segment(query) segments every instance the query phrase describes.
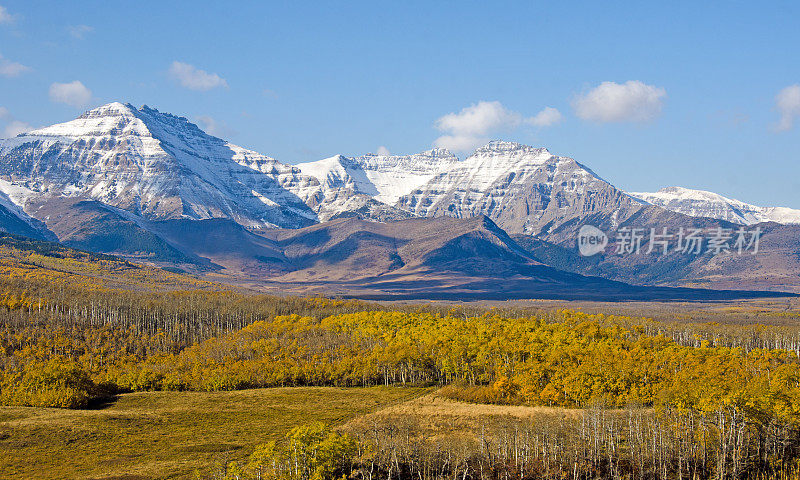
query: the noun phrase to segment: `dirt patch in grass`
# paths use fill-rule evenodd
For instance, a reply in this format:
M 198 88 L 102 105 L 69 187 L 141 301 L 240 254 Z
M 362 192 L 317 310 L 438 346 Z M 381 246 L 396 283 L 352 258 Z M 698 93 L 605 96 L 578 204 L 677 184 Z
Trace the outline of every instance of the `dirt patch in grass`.
M 500 417 L 531 418 L 546 415 L 555 415 L 578 416 L 584 411 L 580 409 L 568 409 L 557 407 L 477 404 L 463 402 L 447 399 L 435 393 L 431 393 L 405 402 L 389 406 L 378 411 L 374 415 L 396 415 L 411 414 L 419 416 L 453 416 L 463 418 Z

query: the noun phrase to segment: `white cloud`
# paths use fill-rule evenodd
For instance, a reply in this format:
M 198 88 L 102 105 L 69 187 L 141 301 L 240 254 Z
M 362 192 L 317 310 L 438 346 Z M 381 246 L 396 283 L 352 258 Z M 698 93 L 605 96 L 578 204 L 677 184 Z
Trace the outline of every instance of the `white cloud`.
M 451 113 L 439 118 L 435 124 L 438 129 L 461 135 L 481 135 L 505 126 L 516 126 L 522 121 L 522 116 L 518 113 L 508 110 L 498 101 L 487 102 L 483 101 L 463 109 L 458 113 Z
M 553 125 L 562 121 L 563 120 L 563 116 L 560 111 L 552 107 L 546 107 L 534 116 L 526 120 L 526 123 L 536 126 L 544 127 Z
M 4 129 L 1 136 L 3 138 L 9 138 L 14 137 L 19 134 L 33 130 L 32 126 L 24 122 L 14 119 L 10 112 L 7 108 L 0 106 L 0 120 L 5 120 L 7 124 Z
M 30 67 L 24 65 L 16 62 L 11 61 L 5 58 L 0 53 L 0 76 L 7 77 L 7 78 L 16 77 L 30 70 Z
M 21 121 L 17 120 L 11 120 L 5 128 L 4 131 L 4 138 L 9 138 L 14 137 L 22 133 L 28 132 L 34 129 L 31 125 Z
M 619 122 L 646 122 L 654 119 L 659 115 L 663 106 L 663 100 L 666 96 L 666 91 L 662 88 L 646 84 L 639 81 L 629 81 L 623 84 L 612 82 L 604 82 L 587 93 L 576 98 L 572 104 L 576 114 L 580 118 L 600 123 Z
M 9 24 L 13 23 L 14 19 L 14 16 L 10 14 L 6 8 L 2 6 L 0 6 L 0 24 Z
M 435 147 L 443 147 L 453 151 L 462 152 L 470 151 L 490 141 L 487 135 L 500 130 L 516 128 L 522 121 L 522 115 L 507 109 L 498 101 L 482 101 L 462 109 L 459 113 L 450 113 L 439 118 L 435 123 L 435 127 L 446 134 L 434 140 Z
M 549 126 L 561 120 L 562 116 L 559 111 L 554 108 L 548 107 L 544 109 L 535 116 L 530 118 L 524 118 L 522 114 L 508 109 L 498 101 L 482 101 L 463 109 L 457 113 L 450 113 L 439 118 L 435 124 L 436 128 L 445 133 L 434 141 L 435 146 L 442 147 L 459 152 L 465 152 L 470 151 L 488 142 L 490 134 L 516 129 L 523 124 L 538 126 Z
M 58 103 L 62 103 L 76 107 L 83 107 L 89 104 L 92 98 L 92 92 L 79 81 L 76 80 L 68 83 L 54 83 L 50 86 L 49 93 L 51 101 Z
M 391 154 L 388 148 L 384 146 L 379 146 L 377 149 L 377 155 L 386 156 L 392 155 Z
M 168 74 L 182 86 L 189 89 L 199 91 L 207 91 L 219 87 L 228 87 L 226 80 L 214 73 L 209 73 L 203 70 L 198 69 L 190 64 L 174 61 L 170 67 Z
M 479 147 L 488 143 L 490 139 L 486 137 L 479 137 L 464 135 L 443 135 L 436 139 L 433 144 L 436 147 L 446 148 L 447 149 L 454 152 L 469 152 L 474 150 Z
M 208 115 L 203 115 L 196 118 L 196 121 L 205 132 L 211 135 L 222 138 L 226 138 L 236 134 L 236 132 L 227 126 L 224 122 L 220 122 Z
M 776 108 L 782 116 L 776 128 L 779 131 L 785 131 L 789 130 L 793 127 L 795 117 L 800 116 L 800 84 L 794 84 L 783 89 L 776 95 L 775 100 Z
M 94 27 L 86 25 L 71 25 L 67 27 L 68 34 L 76 39 L 82 39 L 88 34 L 94 31 Z

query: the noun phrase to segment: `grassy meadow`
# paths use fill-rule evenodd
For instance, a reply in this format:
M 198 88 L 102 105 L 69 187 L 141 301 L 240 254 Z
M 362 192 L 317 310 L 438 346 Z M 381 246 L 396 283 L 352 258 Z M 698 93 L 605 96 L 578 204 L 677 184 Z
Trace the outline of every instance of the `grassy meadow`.
M 422 480 L 597 479 L 800 480 L 800 305 L 796 301 L 731 304 L 580 304 L 537 301 L 493 304 L 373 303 L 339 299 L 276 297 L 235 291 L 104 257 L 16 240 L 0 246 L 0 405 L 0 479 L 151 479 L 184 478 L 216 480 Z
M 389 387 L 351 388 L 296 387 L 217 392 L 144 392 L 120 395 L 117 400 L 101 408 L 88 410 L 0 406 L 0 479 L 173 479 L 194 478 L 194 469 L 207 470 L 212 464 L 247 458 L 256 444 L 272 440 L 280 441 L 292 427 L 314 421 L 321 421 L 333 426 L 341 425 L 358 417 L 410 399 L 425 393 L 425 389 Z

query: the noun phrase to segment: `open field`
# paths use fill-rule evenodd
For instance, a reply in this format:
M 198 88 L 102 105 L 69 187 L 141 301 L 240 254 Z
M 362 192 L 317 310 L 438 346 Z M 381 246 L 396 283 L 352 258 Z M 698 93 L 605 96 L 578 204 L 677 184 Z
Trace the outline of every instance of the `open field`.
M 586 409 L 557 407 L 468 403 L 447 398 L 437 391 L 409 399 L 405 402 L 392 404 L 373 412 L 354 418 L 343 425 L 342 430 L 359 435 L 363 435 L 380 425 L 392 425 L 402 430 L 406 430 L 421 438 L 446 442 L 453 437 L 470 439 L 472 443 L 481 435 L 485 435 L 500 428 L 519 428 L 520 425 L 556 423 L 560 424 L 580 421 L 587 413 Z
M 354 418 L 425 393 L 426 389 L 382 387 L 342 389 L 338 388 L 298 387 L 219 392 L 147 392 L 122 395 L 112 404 L 98 410 L 71 410 L 0 406 L 0 479 L 130 479 L 192 478 L 194 469 L 209 467 L 215 460 L 240 459 L 249 455 L 256 444 L 271 440 L 279 440 L 294 426 L 320 420 L 331 425 L 340 425 Z
M 433 419 L 458 419 L 463 422 L 478 422 L 495 418 L 533 419 L 544 416 L 556 416 L 573 418 L 580 417 L 585 411 L 584 409 L 555 407 L 515 405 L 503 405 L 470 403 L 453 400 L 433 392 L 422 396 L 416 397 L 404 402 L 392 404 L 377 411 L 355 419 L 347 424 L 353 424 L 374 418 L 398 416 L 414 416 L 420 419 L 426 418 Z
M 437 301 L 424 303 L 430 307 L 437 306 L 441 308 L 446 306 L 457 307 L 475 312 L 488 309 L 510 315 L 544 315 L 550 312 L 566 309 L 581 311 L 585 313 L 649 318 L 661 322 L 696 324 L 712 322 L 724 325 L 764 325 L 800 327 L 800 299 L 795 298 L 761 299 L 712 301 L 636 301 L 620 302 L 545 300 L 540 299 L 526 300 L 456 302 Z M 397 308 L 409 308 L 414 302 L 380 302 Z

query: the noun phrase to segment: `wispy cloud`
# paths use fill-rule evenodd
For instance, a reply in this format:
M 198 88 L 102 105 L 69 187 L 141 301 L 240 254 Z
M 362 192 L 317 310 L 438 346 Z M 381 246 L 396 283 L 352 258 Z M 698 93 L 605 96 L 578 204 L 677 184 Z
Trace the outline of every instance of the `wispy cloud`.
M 16 77 L 26 72 L 31 70 L 31 68 L 20 63 L 12 61 L 8 59 L 4 58 L 2 54 L 0 54 L 0 76 L 8 78 Z
M 388 148 L 384 146 L 379 146 L 377 149 L 376 154 L 379 155 L 383 156 L 387 156 L 391 155 L 391 154 Z
M 665 89 L 644 83 L 640 81 L 629 81 L 622 84 L 611 82 L 604 82 L 588 92 L 575 98 L 572 104 L 576 114 L 579 118 L 599 123 L 626 122 L 645 122 L 653 120 L 660 114 L 663 106 L 663 100 L 666 96 Z
M 793 128 L 795 118 L 800 115 L 800 84 L 795 84 L 784 88 L 775 96 L 775 107 L 781 115 L 778 125 L 776 126 L 776 130 L 781 131 L 787 131 Z
M 206 91 L 220 87 L 228 88 L 227 81 L 215 73 L 210 73 L 183 62 L 174 61 L 171 65 L 168 74 L 182 86 L 189 89 L 199 91 Z
M 0 106 L 0 120 L 6 123 L 6 124 L 2 132 L 2 138 L 10 138 L 34 129 L 31 125 L 25 122 L 15 119 L 7 108 Z
M 2 6 L 0 6 L 0 25 L 6 24 L 4 25 L 12 24 L 15 20 L 14 16 L 10 14 L 6 8 Z
M 29 132 L 35 128 L 28 123 L 17 120 L 12 120 L 5 126 L 3 134 L 4 138 L 11 138 L 23 133 Z
M 552 107 L 546 107 L 534 116 L 526 120 L 528 124 L 542 127 L 551 126 L 561 122 L 564 118 L 560 111 Z
M 550 126 L 560 121 L 563 117 L 557 109 L 550 107 L 545 108 L 534 117 L 526 118 L 521 114 L 505 107 L 498 101 L 482 101 L 462 109 L 459 113 L 450 113 L 439 118 L 435 124 L 436 128 L 445 133 L 434 141 L 435 146 L 442 147 L 459 152 L 468 152 L 488 142 L 490 134 L 513 130 L 524 124 L 539 126 Z
M 69 35 L 76 39 L 83 39 L 88 34 L 94 32 L 94 27 L 89 26 L 80 24 L 82 25 L 71 25 L 67 27 L 67 32 L 68 30 Z
M 203 115 L 196 118 L 196 121 L 205 132 L 211 135 L 222 138 L 228 138 L 238 133 L 223 122 L 221 122 L 208 115 Z
M 67 83 L 54 83 L 50 86 L 49 93 L 49 97 L 53 102 L 66 104 L 75 107 L 85 107 L 92 101 L 92 92 L 78 80 Z

